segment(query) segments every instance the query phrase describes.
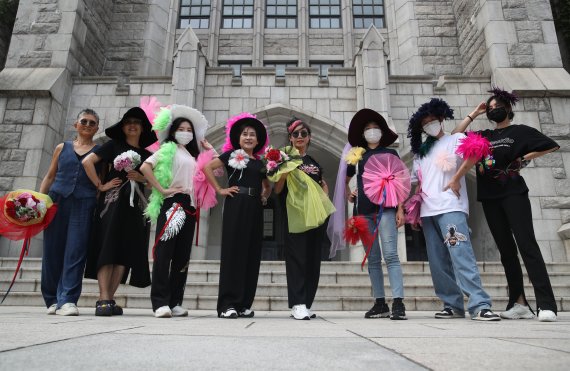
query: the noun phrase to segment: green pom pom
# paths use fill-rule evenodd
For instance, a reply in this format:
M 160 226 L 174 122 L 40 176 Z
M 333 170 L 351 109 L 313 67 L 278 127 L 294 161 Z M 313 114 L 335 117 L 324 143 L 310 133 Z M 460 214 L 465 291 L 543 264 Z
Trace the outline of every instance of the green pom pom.
M 161 107 L 159 112 L 156 116 L 154 120 L 153 130 L 157 131 L 161 131 L 165 130 L 170 123 L 171 121 L 171 110 L 167 108 L 163 107 Z

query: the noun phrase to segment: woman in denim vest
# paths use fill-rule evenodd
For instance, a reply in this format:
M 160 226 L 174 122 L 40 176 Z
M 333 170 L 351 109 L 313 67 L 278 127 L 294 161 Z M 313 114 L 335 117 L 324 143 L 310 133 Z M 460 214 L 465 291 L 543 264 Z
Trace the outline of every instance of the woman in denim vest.
M 77 303 L 82 289 L 82 281 L 92 216 L 96 203 L 96 189 L 87 176 L 81 163 L 82 159 L 98 147 L 92 140 L 98 129 L 99 117 L 96 112 L 90 109 L 84 109 L 79 113 L 73 126 L 77 133 L 76 140 L 61 143 L 56 146 L 49 169 L 42 182 L 39 191 L 48 194 L 59 207 L 54 219 L 44 233 L 41 285 L 42 294 L 47 308 L 47 314 L 78 315 Z

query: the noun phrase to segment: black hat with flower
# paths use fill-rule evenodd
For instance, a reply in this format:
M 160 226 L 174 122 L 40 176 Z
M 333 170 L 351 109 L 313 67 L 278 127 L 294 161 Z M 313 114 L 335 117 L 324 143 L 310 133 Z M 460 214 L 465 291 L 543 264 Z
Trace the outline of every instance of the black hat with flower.
M 454 110 L 450 108 L 447 102 L 439 98 L 433 98 L 428 102 L 424 103 L 419 108 L 411 117 L 409 121 L 408 132 L 407 137 L 410 138 L 411 151 L 415 154 L 419 154 L 423 143 L 422 138 L 423 129 L 422 126 L 422 122 L 424 118 L 432 115 L 440 119 L 452 119 L 454 118 L 453 114 Z

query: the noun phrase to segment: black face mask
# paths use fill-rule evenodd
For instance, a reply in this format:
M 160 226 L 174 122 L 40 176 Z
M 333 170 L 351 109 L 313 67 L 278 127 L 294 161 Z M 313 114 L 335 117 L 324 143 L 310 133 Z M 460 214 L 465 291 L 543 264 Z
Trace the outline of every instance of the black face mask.
M 505 107 L 500 107 L 489 111 L 487 114 L 488 119 L 497 123 L 503 122 L 507 117 L 508 113 Z

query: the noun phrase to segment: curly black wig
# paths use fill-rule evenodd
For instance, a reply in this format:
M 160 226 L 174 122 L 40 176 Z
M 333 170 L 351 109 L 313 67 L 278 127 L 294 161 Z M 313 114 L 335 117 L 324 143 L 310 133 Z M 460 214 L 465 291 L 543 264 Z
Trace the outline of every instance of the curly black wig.
M 414 154 L 419 154 L 422 143 L 422 120 L 429 115 L 433 115 L 438 118 L 450 119 L 454 118 L 453 114 L 454 110 L 450 108 L 448 104 L 443 99 L 437 98 L 432 98 L 430 101 L 423 104 L 419 108 L 411 117 L 409 121 L 408 132 L 407 137 L 410 138 L 411 149 Z
M 490 108 L 489 106 L 492 100 L 495 100 L 509 109 L 508 117 L 511 121 L 514 117 L 514 113 L 511 108 L 514 107 L 519 100 L 519 99 L 514 93 L 510 93 L 494 85 L 491 90 L 487 91 L 493 95 L 487 99 L 486 103 L 487 107 L 485 112 L 489 114 Z

